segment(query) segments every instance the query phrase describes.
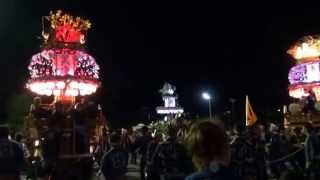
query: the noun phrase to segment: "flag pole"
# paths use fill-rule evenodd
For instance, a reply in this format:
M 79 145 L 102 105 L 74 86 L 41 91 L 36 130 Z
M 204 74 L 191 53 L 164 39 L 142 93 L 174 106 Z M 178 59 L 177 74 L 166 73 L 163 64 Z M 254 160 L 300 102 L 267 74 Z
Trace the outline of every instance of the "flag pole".
M 246 95 L 245 106 L 245 125 L 248 126 L 249 125 L 248 120 L 248 95 Z

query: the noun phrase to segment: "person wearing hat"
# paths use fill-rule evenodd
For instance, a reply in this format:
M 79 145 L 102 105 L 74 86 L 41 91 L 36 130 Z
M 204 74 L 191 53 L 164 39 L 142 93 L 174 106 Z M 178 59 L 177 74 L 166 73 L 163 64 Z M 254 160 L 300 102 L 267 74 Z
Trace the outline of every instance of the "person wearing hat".
M 8 138 L 9 132 L 9 130 L 7 126 L 3 125 L 1 126 L 0 127 L 0 180 L 20 180 L 20 173 L 22 169 L 24 162 L 24 154 L 20 144 Z

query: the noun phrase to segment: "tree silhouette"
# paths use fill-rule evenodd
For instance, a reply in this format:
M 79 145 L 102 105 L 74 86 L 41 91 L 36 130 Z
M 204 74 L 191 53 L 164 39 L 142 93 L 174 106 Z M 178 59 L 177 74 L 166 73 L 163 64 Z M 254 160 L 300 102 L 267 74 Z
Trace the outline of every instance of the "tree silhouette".
M 21 130 L 21 128 L 23 128 L 25 118 L 28 113 L 30 104 L 32 103 L 32 98 L 24 94 L 13 94 L 9 99 L 7 103 L 7 110 L 8 116 L 7 120 L 9 127 L 14 129 L 17 130 Z

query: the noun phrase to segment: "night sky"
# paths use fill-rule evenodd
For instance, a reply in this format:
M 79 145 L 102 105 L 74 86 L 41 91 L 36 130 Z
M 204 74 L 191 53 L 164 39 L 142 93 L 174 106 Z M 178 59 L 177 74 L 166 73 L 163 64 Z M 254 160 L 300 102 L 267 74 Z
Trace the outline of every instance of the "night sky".
M 154 108 L 163 102 L 158 91 L 166 81 L 172 83 L 177 87 L 181 105 L 192 115 L 207 116 L 207 103 L 201 99 L 201 91 L 208 90 L 213 96 L 213 106 L 214 112 L 222 112 L 230 108 L 229 97 L 237 99 L 238 112 L 244 105 L 244 97 L 248 94 L 253 106 L 258 113 L 275 110 L 289 101 L 287 90 L 288 83 L 287 76 L 289 69 L 293 64 L 286 51 L 296 40 L 302 36 L 320 32 L 320 19 L 319 8 L 309 8 L 303 7 L 291 8 L 277 4 L 265 4 L 261 2 L 257 4 L 207 4 L 196 1 L 191 3 L 170 1 L 122 1 L 118 0 L 102 1 L 74 0 L 0 0 L 0 51 L 2 55 L 0 61 L 1 68 L 0 77 L 1 86 L 0 93 L 1 108 L 4 112 L 6 102 L 12 94 L 26 92 L 24 85 L 28 77 L 27 66 L 32 55 L 40 50 L 41 16 L 49 14 L 50 10 L 61 10 L 90 19 L 94 27 L 89 31 L 87 45 L 89 53 L 94 56 L 101 67 L 100 73 L 103 85 L 95 99 L 102 104 L 109 120 L 127 122 L 134 120 L 144 120 L 147 113 L 154 113 Z

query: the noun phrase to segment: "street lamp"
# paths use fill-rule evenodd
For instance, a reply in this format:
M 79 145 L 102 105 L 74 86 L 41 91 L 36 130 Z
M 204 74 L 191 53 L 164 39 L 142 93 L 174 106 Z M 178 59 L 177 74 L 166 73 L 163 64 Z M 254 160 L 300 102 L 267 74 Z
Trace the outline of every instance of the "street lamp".
M 208 100 L 209 112 L 210 121 L 212 119 L 211 104 L 211 95 L 208 93 L 205 92 L 203 93 L 202 94 L 203 99 Z

